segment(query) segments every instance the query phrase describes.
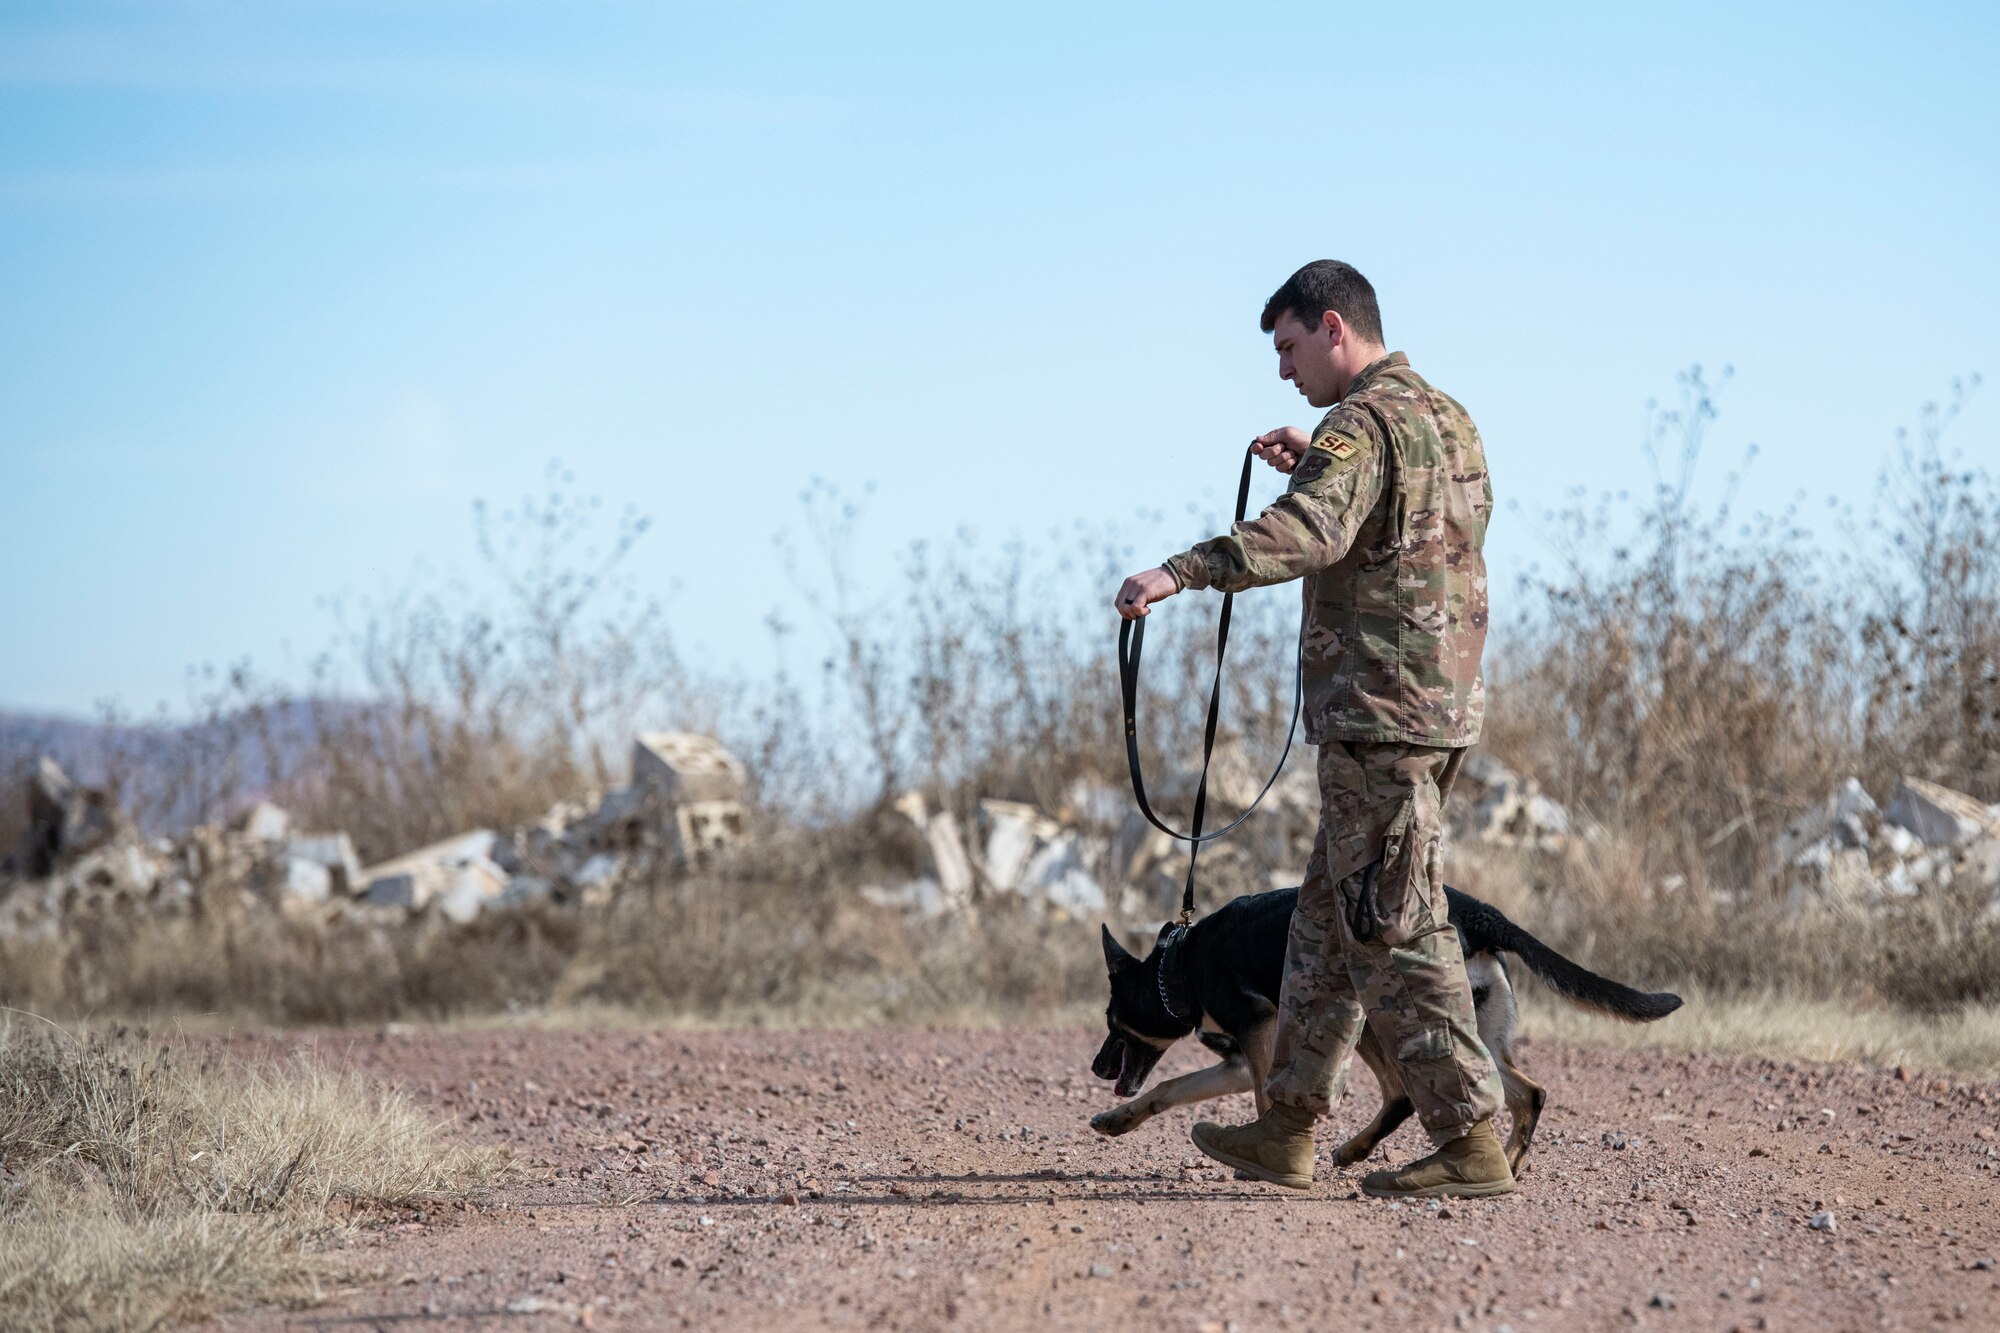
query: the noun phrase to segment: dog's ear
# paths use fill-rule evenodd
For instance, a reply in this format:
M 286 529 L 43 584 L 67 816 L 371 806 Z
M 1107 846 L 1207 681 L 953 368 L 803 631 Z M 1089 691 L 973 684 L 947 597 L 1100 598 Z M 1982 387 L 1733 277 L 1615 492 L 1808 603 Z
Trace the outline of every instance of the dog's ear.
M 1101 925 L 1102 944 L 1106 963 L 1109 971 L 1114 975 L 1123 969 L 1139 961 L 1120 944 L 1106 925 Z

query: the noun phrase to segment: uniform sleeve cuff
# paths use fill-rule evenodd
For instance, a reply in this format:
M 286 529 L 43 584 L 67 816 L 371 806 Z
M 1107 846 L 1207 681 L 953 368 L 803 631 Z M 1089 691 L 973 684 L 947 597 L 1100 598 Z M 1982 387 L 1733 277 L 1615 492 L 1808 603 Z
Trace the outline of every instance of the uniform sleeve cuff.
M 1163 562 L 1161 567 L 1174 577 L 1182 591 L 1204 589 L 1211 586 L 1205 562 L 1197 552 L 1191 550 L 1174 556 Z

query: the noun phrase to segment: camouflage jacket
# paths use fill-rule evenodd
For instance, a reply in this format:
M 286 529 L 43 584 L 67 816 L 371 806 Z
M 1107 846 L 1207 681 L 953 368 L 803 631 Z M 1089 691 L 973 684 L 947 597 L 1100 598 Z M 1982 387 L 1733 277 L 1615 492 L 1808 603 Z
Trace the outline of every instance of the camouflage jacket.
M 1304 577 L 1303 655 L 1307 738 L 1310 743 L 1391 741 L 1445 747 L 1468 747 L 1480 738 L 1485 702 L 1481 660 L 1488 619 L 1488 591 L 1482 548 L 1493 499 L 1481 440 L 1465 409 L 1418 376 L 1400 352 L 1372 362 L 1317 427 L 1285 494 L 1255 518 L 1164 562 L 1183 587 L 1238 591 Z

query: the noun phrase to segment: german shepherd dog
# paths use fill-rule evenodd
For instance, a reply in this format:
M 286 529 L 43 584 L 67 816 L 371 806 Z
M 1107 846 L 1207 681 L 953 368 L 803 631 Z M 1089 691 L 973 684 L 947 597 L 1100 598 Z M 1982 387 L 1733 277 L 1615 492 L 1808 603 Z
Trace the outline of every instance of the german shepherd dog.
M 1162 1000 L 1161 951 L 1157 946 L 1144 960 L 1123 949 L 1106 926 L 1101 933 L 1111 989 L 1106 1038 L 1091 1069 L 1129 1100 L 1092 1118 L 1092 1128 L 1108 1136 L 1123 1135 L 1166 1109 L 1249 1090 L 1263 1113 L 1290 922 L 1298 893 L 1295 887 L 1237 898 L 1190 928 L 1175 953 L 1173 982 L 1182 994 L 1173 1006 L 1189 1016 L 1176 1019 Z M 1510 1055 L 1518 1011 L 1502 953 L 1513 953 L 1560 996 L 1581 1006 L 1632 1022 L 1656 1021 L 1682 1006 L 1679 995 L 1640 992 L 1592 973 L 1544 944 L 1490 905 L 1448 886 L 1449 922 L 1456 928 L 1471 984 L 1478 1031 L 1497 1064 L 1513 1125 L 1507 1148 L 1510 1165 L 1517 1174 L 1531 1144 L 1547 1093 L 1515 1066 Z M 1371 1029 L 1364 1027 L 1357 1049 L 1379 1083 L 1383 1104 L 1372 1122 L 1338 1149 L 1334 1161 L 1344 1167 L 1362 1161 L 1413 1112 L 1412 1104 Z M 1138 1095 L 1160 1056 L 1177 1041 L 1194 1032 L 1222 1063 L 1160 1084 L 1142 1096 Z

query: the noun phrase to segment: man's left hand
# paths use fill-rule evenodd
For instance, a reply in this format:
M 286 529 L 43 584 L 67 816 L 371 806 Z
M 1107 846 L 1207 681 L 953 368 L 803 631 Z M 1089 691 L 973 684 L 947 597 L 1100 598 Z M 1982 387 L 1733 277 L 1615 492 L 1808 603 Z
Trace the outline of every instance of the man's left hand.
M 1126 578 L 1117 594 L 1116 609 L 1122 618 L 1137 619 L 1149 614 L 1150 605 L 1173 595 L 1180 590 L 1178 581 L 1162 567 L 1155 567 Z

